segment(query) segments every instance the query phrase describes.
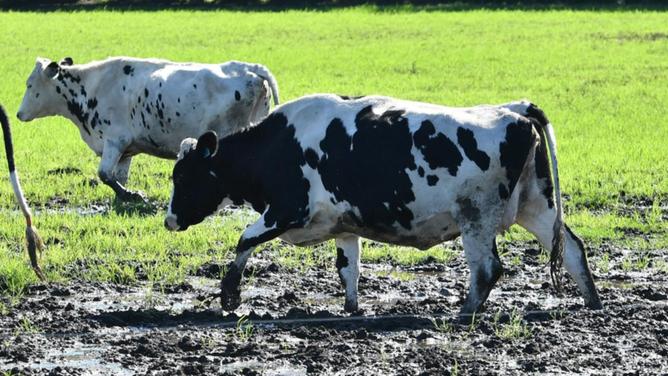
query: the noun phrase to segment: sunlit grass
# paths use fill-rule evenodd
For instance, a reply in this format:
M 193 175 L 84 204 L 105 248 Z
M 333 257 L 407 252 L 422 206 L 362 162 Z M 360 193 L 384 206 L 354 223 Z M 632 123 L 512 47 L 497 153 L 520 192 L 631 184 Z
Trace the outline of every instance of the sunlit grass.
M 668 121 L 665 112 L 668 99 L 668 38 L 649 38 L 648 35 L 668 35 L 668 14 L 653 12 L 580 12 L 566 11 L 376 12 L 369 7 L 320 12 L 297 11 L 248 13 L 224 11 L 88 12 L 0 13 L 1 70 L 0 100 L 12 115 L 18 108 L 27 78 L 38 55 L 58 60 L 69 55 L 78 63 L 119 55 L 165 58 L 180 61 L 219 62 L 234 59 L 265 63 L 278 78 L 283 102 L 315 91 L 355 95 L 374 93 L 456 106 L 499 103 L 527 97 L 542 107 L 554 124 L 559 142 L 559 165 L 568 223 L 593 248 L 608 241 L 631 249 L 648 250 L 668 248 L 668 225 L 664 219 L 668 200 Z M 146 279 L 160 284 L 178 283 L 205 262 L 230 260 L 239 235 L 254 215 L 229 215 L 213 218 L 183 233 L 168 233 L 162 228 L 163 210 L 151 215 L 105 213 L 80 215 L 94 205 L 109 205 L 113 197 L 110 188 L 95 183 L 98 158 L 83 144 L 75 127 L 65 119 L 52 117 L 24 124 L 14 120 L 16 160 L 25 191 L 36 212 L 36 224 L 49 246 L 41 261 L 50 280 L 76 279 L 128 283 Z M 0 184 L 0 290 L 15 297 L 36 281 L 22 250 L 23 226 L 9 184 Z M 173 162 L 140 155 L 133 163 L 128 187 L 145 191 L 153 201 L 165 204 L 169 197 Z M 446 263 L 461 254 L 448 244 L 423 251 L 366 242 L 362 253 L 362 261 L 412 265 L 434 260 Z M 332 242 L 320 247 L 297 248 L 275 241 L 265 246 L 277 250 L 277 262 L 299 269 L 332 264 L 335 252 Z M 503 239 L 516 242 L 532 239 L 525 231 L 514 227 Z M 649 208 L 627 212 L 619 210 L 628 202 L 652 202 Z M 642 267 L 629 261 L 629 269 Z M 72 170 L 57 174 L 65 166 Z

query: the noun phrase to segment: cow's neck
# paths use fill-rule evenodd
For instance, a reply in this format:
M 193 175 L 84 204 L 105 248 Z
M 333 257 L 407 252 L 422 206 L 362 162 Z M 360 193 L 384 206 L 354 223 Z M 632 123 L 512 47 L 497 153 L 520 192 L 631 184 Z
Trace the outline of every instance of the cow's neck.
M 97 121 L 95 114 L 97 111 L 97 82 L 90 79 L 88 70 L 82 67 L 72 66 L 62 68 L 54 83 L 56 94 L 59 99 L 59 104 L 54 115 L 60 115 L 67 118 L 77 125 L 83 134 L 91 135 L 96 125 Z
M 224 188 L 226 197 L 232 200 L 235 205 L 247 204 L 260 214 L 264 211 L 269 202 L 266 190 L 257 172 L 262 163 L 261 157 L 264 146 L 264 140 L 260 139 L 253 140 L 248 131 L 244 131 L 240 134 L 229 136 L 220 141 L 219 149 L 215 156 L 216 160 L 215 166 L 218 170 L 214 172 L 222 179 L 222 184 Z

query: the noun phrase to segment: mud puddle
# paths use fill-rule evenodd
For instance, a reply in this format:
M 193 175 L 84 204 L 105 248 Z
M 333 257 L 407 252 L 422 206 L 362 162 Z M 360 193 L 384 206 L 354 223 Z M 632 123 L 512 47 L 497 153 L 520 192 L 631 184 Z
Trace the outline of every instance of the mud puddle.
M 504 257 L 506 272 L 487 302 L 487 311 L 465 326 L 456 319 L 465 295 L 468 272 L 462 255 L 445 266 L 433 263 L 408 268 L 384 264 L 364 265 L 360 282 L 360 313 L 351 316 L 343 311 L 343 292 L 333 264 L 306 270 L 292 270 L 276 264 L 277 255 L 265 250 L 250 260 L 252 271 L 242 289 L 242 305 L 233 313 L 221 311 L 219 301 L 213 298 L 218 290 L 218 272 L 224 263 L 205 265 L 181 284 L 170 286 L 126 286 L 77 281 L 37 286 L 16 306 L 4 301 L 7 310 L 0 315 L 0 373 L 38 375 L 130 375 L 139 374 L 162 375 L 294 375 L 331 374 L 361 375 L 524 374 L 668 374 L 668 274 L 656 266 L 668 261 L 667 251 L 651 251 L 652 261 L 642 270 L 625 270 L 622 260 L 628 252 L 611 252 L 604 271 L 594 268 L 605 311 L 585 310 L 572 282 L 568 283 L 564 297 L 555 296 L 548 282 L 548 270 L 537 261 L 537 252 L 517 248 Z M 523 262 L 515 266 L 509 262 L 519 253 Z M 598 257 L 592 256 L 591 265 L 598 265 Z

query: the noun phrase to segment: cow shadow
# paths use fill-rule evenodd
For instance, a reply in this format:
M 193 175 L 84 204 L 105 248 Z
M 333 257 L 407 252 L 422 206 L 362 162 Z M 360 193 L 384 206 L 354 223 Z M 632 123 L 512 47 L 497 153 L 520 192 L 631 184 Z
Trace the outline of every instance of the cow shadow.
M 129 216 L 138 216 L 143 217 L 156 215 L 159 211 L 165 207 L 165 204 L 157 200 L 151 199 L 131 201 L 126 201 L 115 198 L 112 202 L 111 209 L 117 214 Z

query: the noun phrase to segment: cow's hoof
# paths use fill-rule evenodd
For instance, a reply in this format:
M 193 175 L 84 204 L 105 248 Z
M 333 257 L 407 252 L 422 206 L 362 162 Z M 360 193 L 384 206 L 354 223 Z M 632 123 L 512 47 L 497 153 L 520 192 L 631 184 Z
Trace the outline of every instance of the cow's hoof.
M 221 307 L 226 311 L 233 311 L 240 306 L 241 302 L 240 293 L 238 292 L 234 293 L 223 291 L 221 294 Z
M 359 311 L 358 304 L 356 301 L 352 302 L 350 301 L 346 301 L 344 305 L 344 308 L 345 312 L 351 313 L 355 313 Z
M 589 309 L 596 310 L 602 310 L 603 308 L 603 306 L 600 300 L 599 299 L 595 299 L 586 303 L 586 305 Z
M 123 193 L 121 197 L 119 197 L 122 201 L 126 202 L 143 203 L 147 203 L 147 199 L 145 194 L 139 191 L 125 191 L 127 192 Z

